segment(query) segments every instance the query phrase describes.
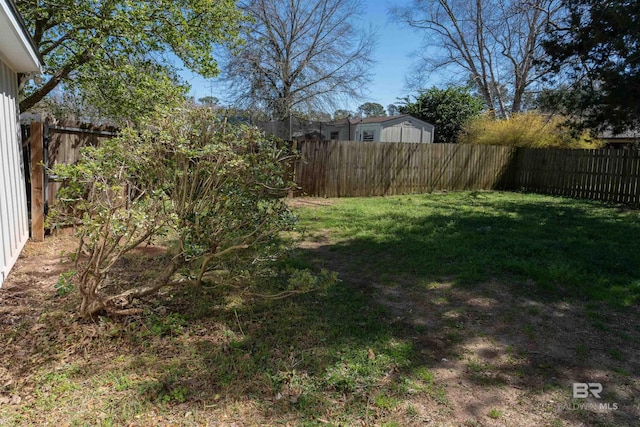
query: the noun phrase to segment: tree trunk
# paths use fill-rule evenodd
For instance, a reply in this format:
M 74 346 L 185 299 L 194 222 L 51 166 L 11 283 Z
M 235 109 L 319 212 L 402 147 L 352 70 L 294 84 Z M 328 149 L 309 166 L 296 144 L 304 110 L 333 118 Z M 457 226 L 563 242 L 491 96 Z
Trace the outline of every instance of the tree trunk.
M 101 312 L 105 312 L 108 314 L 118 314 L 124 311 L 116 306 L 116 302 L 120 305 L 126 306 L 132 299 L 154 294 L 164 287 L 171 285 L 170 280 L 177 270 L 185 264 L 181 261 L 173 260 L 155 281 L 155 283 L 149 286 L 141 286 L 133 288 L 119 294 L 104 298 L 99 295 L 92 283 L 88 283 L 80 286 L 80 290 L 82 298 L 79 310 L 80 316 L 86 319 L 91 319 Z M 96 280 L 91 278 L 88 280 Z
M 105 302 L 100 297 L 97 292 L 97 279 L 90 275 L 86 275 L 85 282 L 80 284 L 79 288 L 82 298 L 78 313 L 85 319 L 91 319 L 98 313 L 105 310 L 106 308 Z
M 58 84 L 68 77 L 70 73 L 76 69 L 81 65 L 86 63 L 91 59 L 92 55 L 91 51 L 87 49 L 71 61 L 62 67 L 43 85 L 34 92 L 19 103 L 20 112 L 26 112 L 58 86 Z M 31 75 L 22 75 L 22 79 L 28 79 Z M 24 80 L 19 83 L 24 85 Z

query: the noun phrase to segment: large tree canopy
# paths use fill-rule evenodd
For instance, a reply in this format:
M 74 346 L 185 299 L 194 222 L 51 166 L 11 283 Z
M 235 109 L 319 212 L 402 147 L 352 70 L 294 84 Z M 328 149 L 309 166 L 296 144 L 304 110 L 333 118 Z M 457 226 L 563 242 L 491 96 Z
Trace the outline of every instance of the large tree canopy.
M 183 63 L 186 68 L 207 77 L 215 76 L 219 70 L 212 53 L 216 44 L 235 44 L 242 17 L 233 0 L 152 0 L 17 0 L 17 5 L 45 62 L 45 76 L 42 82 L 27 84 L 32 76 L 21 75 L 22 97 L 19 108 L 26 112 L 62 83 L 86 89 L 97 100 L 102 97 L 104 105 L 140 102 L 131 107 L 145 106 L 149 108 L 162 100 L 163 94 L 171 96 L 176 89 L 178 67 Z
M 279 120 L 285 117 L 292 111 L 321 110 L 337 107 L 338 101 L 360 97 L 370 78 L 369 70 L 372 63 L 371 52 L 375 41 L 371 33 L 358 30 L 351 24 L 362 9 L 360 0 L 244 0 L 241 8 L 253 19 L 247 26 L 244 36 L 246 42 L 243 48 L 229 55 L 223 77 L 228 86 L 230 95 L 240 107 L 261 109 Z
M 418 64 L 420 77 L 428 77 L 431 72 L 446 69 L 454 76 L 457 72 L 459 82 L 470 82 L 478 91 L 489 108 L 496 110 L 502 117 L 508 117 L 510 113 L 521 111 L 526 93 L 541 77 L 535 65 L 543 51 L 540 46 L 540 37 L 548 21 L 555 19 L 558 9 L 558 0 L 438 0 L 431 1 L 413 0 L 410 5 L 391 8 L 391 15 L 411 27 L 425 31 L 425 46 L 423 60 Z
M 580 125 L 594 129 L 612 128 L 615 132 L 640 126 L 640 39 L 640 9 L 637 2 L 618 0 L 609 1 L 587 0 L 565 0 L 566 14 L 564 20 L 549 28 L 548 36 L 543 45 L 549 57 L 548 64 L 565 86 L 546 100 L 560 107 L 564 113 L 573 115 Z
M 358 113 L 364 117 L 368 117 L 387 116 L 384 108 L 381 104 L 373 102 L 366 102 L 358 107 Z

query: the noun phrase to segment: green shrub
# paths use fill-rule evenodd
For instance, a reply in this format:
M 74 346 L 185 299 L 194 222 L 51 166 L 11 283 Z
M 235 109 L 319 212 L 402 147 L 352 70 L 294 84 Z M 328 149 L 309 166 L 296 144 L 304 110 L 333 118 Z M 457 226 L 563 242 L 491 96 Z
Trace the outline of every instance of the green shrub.
M 86 147 L 78 164 L 56 166 L 54 172 L 68 184 L 59 193 L 59 200 L 51 215 L 57 223 L 70 222 L 79 225 L 79 253 L 88 256 L 77 257 L 79 290 L 82 297 L 80 314 L 88 318 L 99 312 L 120 313 L 131 299 L 151 294 L 166 286 L 190 283 L 201 284 L 205 274 L 232 260 L 234 266 L 243 271 L 256 267 L 256 260 L 270 259 L 279 250 L 280 232 L 293 226 L 294 217 L 282 199 L 291 184 L 284 180 L 288 155 L 275 140 L 265 138 L 256 128 L 230 124 L 210 109 L 182 109 L 156 119 L 141 131 L 126 128 L 119 137 L 103 142 L 99 147 Z M 170 258 L 150 280 L 130 284 L 126 288 L 108 286 L 107 279 L 117 261 L 141 243 L 159 235 L 171 236 L 174 241 Z M 193 280 L 171 281 L 177 271 L 184 272 Z
M 431 88 L 414 97 L 414 102 L 408 96 L 403 99 L 405 104 L 399 107 L 399 111 L 404 114 L 408 114 L 432 124 L 435 126 L 435 134 L 434 143 L 456 143 L 466 123 L 479 115 L 483 108 L 483 104 L 481 100 L 470 93 L 469 88 L 452 86 L 445 89 Z
M 76 275 L 76 270 L 71 270 L 61 273 L 54 287 L 58 296 L 64 296 L 68 294 L 74 290 L 74 286 L 72 282 L 72 278 Z
M 476 118 L 467 124 L 460 139 L 461 143 L 488 145 L 502 145 L 524 147 L 547 148 L 582 148 L 589 149 L 598 148 L 602 145 L 601 141 L 590 137 L 588 131 L 577 135 L 571 130 L 563 126 L 564 119 L 556 116 L 550 117 L 532 112 L 513 115 L 510 119 L 497 120 L 486 115 Z

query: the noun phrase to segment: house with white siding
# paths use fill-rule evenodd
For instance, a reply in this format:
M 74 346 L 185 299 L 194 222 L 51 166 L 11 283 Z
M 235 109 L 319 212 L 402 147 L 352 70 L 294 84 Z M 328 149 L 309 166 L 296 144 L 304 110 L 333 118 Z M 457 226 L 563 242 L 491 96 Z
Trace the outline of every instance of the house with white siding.
M 42 71 L 42 60 L 12 0 L 0 0 L 0 287 L 6 278 L 29 237 L 29 223 L 27 206 L 25 177 L 27 172 L 24 165 L 19 120 L 18 95 L 18 73 L 38 73 Z
M 409 115 L 399 115 L 395 116 L 388 116 L 361 118 L 355 118 L 339 120 L 328 124 L 323 132 L 326 138 L 332 140 L 344 140 L 378 142 L 398 142 L 421 143 L 433 143 L 434 137 L 434 125 L 428 123 Z

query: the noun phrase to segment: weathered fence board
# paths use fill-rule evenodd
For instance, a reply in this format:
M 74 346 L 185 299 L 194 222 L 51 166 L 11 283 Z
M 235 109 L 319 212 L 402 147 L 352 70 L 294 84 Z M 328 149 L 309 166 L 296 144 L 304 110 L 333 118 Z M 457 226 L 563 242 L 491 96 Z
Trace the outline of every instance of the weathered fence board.
M 44 221 L 45 210 L 44 191 L 44 170 L 43 165 L 44 157 L 44 153 L 42 141 L 43 135 L 43 124 L 38 122 L 33 122 L 30 126 L 30 149 L 31 179 L 30 183 L 31 187 L 30 191 L 31 223 L 31 236 L 34 241 L 39 242 L 43 241 L 45 236 Z
M 112 138 L 116 135 L 117 129 L 107 126 L 100 126 L 70 121 L 62 121 L 53 125 L 49 125 L 45 128 L 48 132 L 48 149 L 47 157 L 48 161 L 47 166 L 50 168 L 58 163 L 63 164 L 74 164 L 79 160 L 82 147 L 89 146 L 94 146 L 105 140 Z M 56 195 L 62 184 L 53 180 L 48 180 L 46 198 L 49 205 L 53 205 L 56 199 Z
M 436 190 L 456 190 L 497 188 L 502 180 L 515 153 L 515 149 L 511 147 L 493 147 L 453 144 L 423 144 L 362 142 L 346 141 L 305 141 L 298 143 L 301 157 L 296 168 L 296 180 L 303 194 L 330 197 L 361 196 L 374 196 L 428 192 Z
M 30 210 L 31 228 L 33 240 L 41 240 L 44 236 L 44 226 L 43 215 L 47 209 L 45 205 L 52 206 L 55 202 L 57 192 L 62 184 L 51 177 L 48 171 L 56 164 L 73 164 L 79 160 L 81 148 L 88 145 L 96 145 L 105 140 L 115 136 L 117 129 L 111 127 L 94 125 L 70 121 L 64 121 L 53 124 L 35 121 L 30 124 L 22 125 L 22 131 L 24 142 L 29 149 L 24 158 L 25 164 L 30 164 L 31 174 L 27 191 Z
M 299 144 L 301 157 L 296 167 L 296 179 L 302 194 L 324 197 L 373 196 L 418 193 L 447 190 L 521 190 L 563 196 L 593 199 L 632 204 L 640 204 L 640 152 L 633 150 L 600 149 L 594 150 L 540 149 L 456 144 L 431 144 L 379 143 L 348 141 L 304 141 Z
M 640 197 L 638 193 L 640 176 L 640 152 L 633 150 L 602 149 L 596 150 L 571 150 L 518 148 L 518 161 L 514 178 L 507 184 L 506 188 L 521 189 L 528 191 L 564 196 L 584 198 L 631 204 L 640 204 Z

